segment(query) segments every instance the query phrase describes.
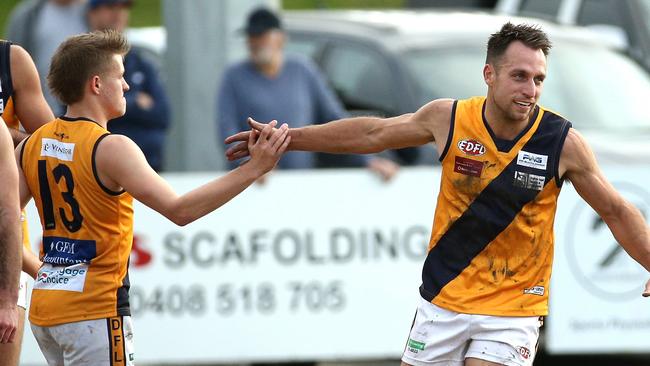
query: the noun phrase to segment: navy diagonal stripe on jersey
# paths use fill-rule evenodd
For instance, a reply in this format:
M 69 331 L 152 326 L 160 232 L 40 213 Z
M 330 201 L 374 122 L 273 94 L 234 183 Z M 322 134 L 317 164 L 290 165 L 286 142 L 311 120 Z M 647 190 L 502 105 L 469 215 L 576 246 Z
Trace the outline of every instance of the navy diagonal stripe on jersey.
M 517 165 L 517 155 L 513 159 L 497 177 L 493 179 L 469 206 L 465 212 L 455 221 L 429 252 L 425 261 L 422 276 L 423 283 L 420 289 L 421 296 L 429 301 L 436 297 L 443 287 L 459 275 L 479 253 L 483 251 L 514 219 L 524 206 L 533 200 L 542 191 L 513 187 L 515 171 L 528 171 L 525 167 Z M 558 132 L 558 128 L 568 130 L 568 122 L 552 113 L 546 112 L 537 130 L 522 149 L 531 152 L 553 149 L 555 154 L 559 154 L 558 140 L 562 140 L 567 131 Z M 546 169 L 544 186 L 553 181 L 555 168 Z

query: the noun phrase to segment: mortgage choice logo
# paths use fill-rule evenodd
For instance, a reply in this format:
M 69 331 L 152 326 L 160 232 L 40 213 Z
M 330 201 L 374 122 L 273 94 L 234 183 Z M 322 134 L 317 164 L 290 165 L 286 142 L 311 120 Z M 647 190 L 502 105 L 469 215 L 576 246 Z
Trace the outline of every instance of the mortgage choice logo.
M 565 233 L 565 241 L 564 245 L 569 266 L 574 276 L 583 287 L 594 296 L 610 301 L 627 301 L 639 297 L 647 277 L 647 272 L 637 262 L 633 260 L 617 242 L 606 224 L 595 211 L 580 199 L 573 209 Z M 650 211 L 650 193 L 643 187 L 629 183 L 614 183 L 615 188 L 630 202 L 640 209 L 647 221 L 647 215 Z
M 69 266 L 55 266 L 45 263 L 39 271 L 34 285 L 34 289 L 47 290 L 60 290 L 78 292 L 83 292 L 86 277 L 88 270 L 88 265 L 84 263 L 77 264 Z

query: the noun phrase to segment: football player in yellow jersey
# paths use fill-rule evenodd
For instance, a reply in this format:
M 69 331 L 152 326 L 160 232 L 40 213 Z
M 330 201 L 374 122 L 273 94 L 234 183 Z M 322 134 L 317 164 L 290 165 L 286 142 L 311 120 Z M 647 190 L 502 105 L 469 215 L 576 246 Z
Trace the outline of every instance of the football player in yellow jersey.
M 43 96 L 39 78 L 36 68 L 30 56 L 23 48 L 8 41 L 0 40 L 0 114 L 9 129 L 14 145 L 16 145 L 40 126 L 52 120 L 54 117 Z M 40 263 L 31 251 L 26 222 L 23 222 L 23 272 L 20 279 L 20 288 L 18 302 L 19 323 L 14 342 L 10 344 L 0 344 L 0 366 L 11 366 L 18 365 L 24 326 L 28 278 L 30 274 L 34 278 Z M 22 215 L 22 220 L 26 219 Z
M 43 232 L 43 243 L 40 253 L 43 265 L 39 270 L 32 294 L 29 316 L 33 332 L 49 365 L 132 365 L 134 360 L 132 331 L 128 299 L 128 263 L 133 237 L 133 197 L 159 212 L 178 225 L 185 225 L 213 211 L 240 193 L 261 176 L 273 168 L 289 144 L 288 128 L 285 124 L 274 131 L 274 123 L 250 139 L 251 160 L 223 176 L 180 196 L 149 166 L 142 152 L 133 141 L 124 136 L 110 134 L 106 128 L 109 121 L 124 114 L 126 108 L 123 57 L 130 49 L 126 40 L 118 31 L 103 31 L 70 37 L 59 46 L 52 59 L 48 79 L 50 90 L 68 107 L 65 115 L 41 127 L 16 148 L 16 158 L 19 163 L 20 199 L 23 206 L 33 197 L 40 216 Z
M 548 312 L 548 289 L 553 253 L 553 224 L 558 196 L 564 180 L 569 180 L 581 196 L 605 221 L 617 240 L 630 256 L 650 271 L 650 231 L 641 213 L 621 196 L 604 177 L 587 142 L 564 118 L 537 105 L 546 77 L 546 56 L 551 46 L 546 34 L 539 27 L 507 23 L 489 38 L 483 76 L 488 87 L 487 96 L 462 100 L 440 99 L 431 101 L 416 112 L 386 119 L 366 117 L 349 118 L 324 124 L 290 130 L 291 143 L 288 149 L 341 153 L 373 153 L 388 149 L 402 148 L 434 142 L 439 152 L 442 166 L 442 177 L 429 249 L 422 273 L 421 299 L 402 359 L 402 365 L 532 365 L 539 335 L 540 317 Z M 226 151 L 226 156 L 232 160 L 247 156 L 250 132 L 241 132 L 226 139 L 226 143 L 239 142 Z M 269 126 L 249 119 L 249 124 L 258 131 Z M 650 296 L 650 280 L 643 295 Z
M 0 197 L 0 344 L 5 346 L 16 341 L 15 336 L 19 325 L 18 308 L 18 287 L 20 274 L 21 260 L 20 241 L 21 241 L 19 220 L 20 214 L 18 203 L 18 176 L 13 157 L 13 146 L 8 129 L 0 117 L 0 181 L 3 186 L 3 191 Z

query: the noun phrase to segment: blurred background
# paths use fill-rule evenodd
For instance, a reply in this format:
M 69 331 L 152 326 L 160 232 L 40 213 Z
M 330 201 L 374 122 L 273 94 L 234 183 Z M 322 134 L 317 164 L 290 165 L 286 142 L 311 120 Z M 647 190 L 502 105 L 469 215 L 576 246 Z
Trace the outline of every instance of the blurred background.
M 31 53 L 43 82 L 52 52 L 66 36 L 85 30 L 113 27 L 124 29 L 134 49 L 124 62 L 130 91 L 126 116 L 109 124 L 110 131 L 128 135 L 142 148 L 149 161 L 181 193 L 235 166 L 224 159 L 224 137 L 245 128 L 247 115 L 265 121 L 274 117 L 293 126 L 324 122 L 350 115 L 393 116 L 412 112 L 435 97 L 465 98 L 487 92 L 481 75 L 487 38 L 507 20 L 540 24 L 553 42 L 541 104 L 565 116 L 586 136 L 610 180 L 645 213 L 650 212 L 650 154 L 647 147 L 650 139 L 650 0 L 385 0 L 330 1 L 322 0 L 136 0 L 132 1 L 58 0 L 3 0 L 0 24 L 4 38 L 21 45 Z M 363 365 L 398 365 L 418 298 L 419 274 L 425 255 L 439 180 L 436 151 L 431 145 L 363 157 L 292 153 L 282 160 L 277 170 L 219 211 L 194 224 L 179 229 L 142 205 L 136 207 L 135 247 L 131 258 L 132 300 L 138 365 L 226 364 Z M 556 223 L 556 253 L 550 315 L 546 320 L 535 365 L 650 365 L 650 304 L 638 296 L 648 274 L 624 254 L 596 215 L 568 185 L 561 196 Z M 44 361 L 28 329 L 23 349 L 22 365 L 43 365 Z M 40 237 L 36 221 L 30 225 L 32 239 Z M 295 70 L 295 77 L 275 78 L 282 71 Z M 63 111 L 53 98 L 47 99 L 57 115 Z M 62 17 L 50 25 L 43 14 Z M 260 75 L 245 68 L 254 64 Z M 279 31 L 266 37 L 268 29 Z

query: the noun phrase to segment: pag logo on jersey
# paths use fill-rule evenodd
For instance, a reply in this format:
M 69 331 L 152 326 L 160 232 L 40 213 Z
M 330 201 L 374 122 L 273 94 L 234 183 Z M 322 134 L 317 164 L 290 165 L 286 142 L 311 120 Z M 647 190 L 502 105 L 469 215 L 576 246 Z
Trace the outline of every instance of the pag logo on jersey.
M 88 264 L 78 264 L 70 266 L 54 266 L 46 263 L 41 268 L 38 273 L 36 280 L 34 284 L 34 289 L 49 290 L 59 290 L 79 292 L 83 292 L 86 277 L 88 270 Z
M 90 263 L 91 260 L 96 257 L 96 242 L 93 240 L 81 240 L 59 237 L 43 237 L 43 250 L 44 254 L 43 258 L 43 262 L 55 265 L 72 265 L 84 263 Z
M 484 145 L 480 142 L 474 139 L 464 139 L 458 142 L 457 146 L 461 151 L 467 155 L 472 156 L 478 156 L 482 155 L 486 153 L 486 149 Z

